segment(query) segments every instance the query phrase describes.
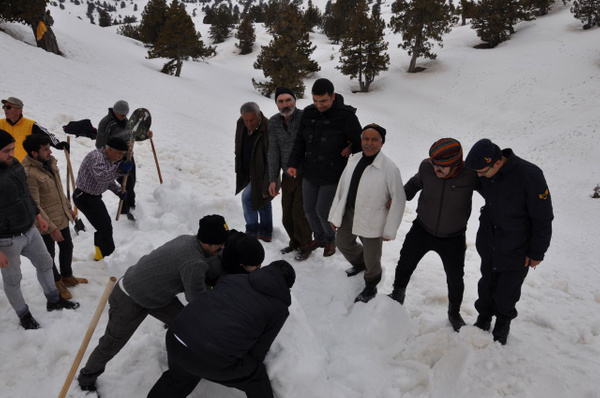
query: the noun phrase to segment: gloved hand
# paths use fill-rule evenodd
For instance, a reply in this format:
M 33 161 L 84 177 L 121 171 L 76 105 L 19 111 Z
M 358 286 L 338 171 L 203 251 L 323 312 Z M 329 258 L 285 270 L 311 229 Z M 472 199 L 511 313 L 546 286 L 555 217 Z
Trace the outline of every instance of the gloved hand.
M 119 166 L 119 169 L 121 173 L 127 173 L 131 171 L 133 167 L 133 163 L 134 162 L 125 160 L 121 162 Z
M 63 142 L 59 142 L 56 146 L 57 149 L 61 150 L 66 149 L 66 151 L 70 153 L 70 145 L 68 142 L 64 141 Z
M 121 199 L 119 200 L 126 201 L 127 197 L 127 191 L 123 192 L 119 191 L 119 192 L 115 194 Z

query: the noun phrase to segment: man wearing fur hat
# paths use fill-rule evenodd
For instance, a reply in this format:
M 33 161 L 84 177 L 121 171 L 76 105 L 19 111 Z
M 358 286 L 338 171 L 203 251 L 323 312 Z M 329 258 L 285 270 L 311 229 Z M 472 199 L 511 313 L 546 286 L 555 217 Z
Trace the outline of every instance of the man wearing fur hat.
M 100 122 L 97 129 L 96 148 L 103 148 L 111 138 L 119 138 L 129 143 L 132 137 L 132 131 L 129 129 L 127 116 L 130 110 L 127 102 L 123 100 L 118 100 L 112 107 L 108 109 L 108 113 Z M 135 219 L 130 210 L 135 208 L 135 193 L 134 189 L 136 181 L 136 169 L 134 159 L 132 155 L 132 168 L 128 175 L 126 188 L 127 196 L 123 203 L 121 214 L 126 214 L 128 219 L 134 221 Z M 147 133 L 148 138 L 153 136 L 152 130 Z M 117 181 L 122 185 L 122 177 L 119 177 Z M 128 156 L 125 152 L 124 157 Z
M 472 192 L 480 187 L 476 173 L 464 167 L 462 148 L 460 142 L 452 138 L 442 138 L 434 143 L 429 150 L 429 157 L 420 164 L 418 172 L 408 181 L 404 188 L 408 200 L 412 200 L 420 190 L 417 208 L 417 217 L 405 238 L 396 270 L 393 291 L 389 296 L 404 305 L 406 287 L 419 262 L 427 252 L 434 251 L 440 256 L 446 275 L 449 301 L 448 312 L 449 321 L 456 332 L 465 324 L 460 312 L 464 289 L 464 266 L 466 246 L 465 233 L 472 206 Z
M 109 298 L 109 319 L 104 336 L 100 338 L 98 345 L 91 354 L 85 366 L 81 369 L 78 379 L 81 389 L 87 391 L 95 391 L 97 378 L 104 372 L 106 364 L 122 349 L 145 318 L 150 315 L 169 326 L 184 306 L 176 296 L 182 292 L 189 303 L 193 302 L 206 292 L 208 286 L 213 286 L 219 277 L 225 273 L 219 260 L 216 256 L 223 248 L 228 235 L 228 227 L 224 218 L 219 215 L 204 216 L 200 221 L 197 235 L 182 235 L 166 243 L 140 259 L 137 264 L 129 267 L 122 278 L 118 281 Z
M 530 267 L 534 268 L 541 263 L 550 244 L 552 229 L 553 211 L 550 193 L 542 171 L 539 167 L 516 156 L 511 149 L 500 150 L 498 146 L 488 139 L 482 139 L 473 146 L 466 159 L 466 167 L 475 171 L 480 178 L 482 186 L 481 192 L 486 204 L 481 208 L 480 223 L 476 243 L 477 249 L 481 259 L 481 278 L 478 284 L 478 299 L 475 303 L 475 307 L 479 314 L 475 325 L 486 332 L 491 328 L 492 315 L 497 317 L 492 333 L 495 341 L 506 344 L 512 320 L 517 317 L 516 304 L 520 298 L 522 285 Z
M 132 168 L 132 162 L 123 160 L 123 155 L 127 152 L 128 144 L 120 138 L 112 137 L 105 146 L 92 151 L 86 155 L 80 166 L 76 182 L 77 187 L 73 194 L 74 203 L 83 213 L 96 230 L 94 236 L 95 254 L 94 259 L 98 261 L 114 252 L 115 246 L 112 231 L 112 222 L 102 198 L 103 192 L 110 190 L 121 199 L 126 200 L 127 192 L 121 193 L 121 186 L 115 181 L 118 176 L 129 172 Z
M 27 187 L 27 178 L 23 168 L 19 162 L 14 156 L 15 146 L 15 139 L 7 132 L 0 129 L 0 269 L 2 276 L 4 291 L 11 305 L 19 318 L 21 326 L 26 329 L 37 329 L 41 327 L 31 314 L 21 291 L 20 284 L 22 279 L 20 255 L 28 258 L 37 271 L 37 278 L 47 299 L 46 307 L 48 311 L 67 309 L 75 309 L 79 307 L 79 303 L 67 301 L 60 296 L 55 286 L 52 269 L 53 262 L 34 223 L 37 220 L 39 230 L 44 231 L 48 228 L 48 224 L 43 218 Z
M 278 112 L 269 119 L 268 129 L 269 143 L 268 159 L 270 184 L 269 189 L 270 195 L 274 197 L 278 194 L 279 171 L 282 170 L 281 188 L 282 194 L 282 221 L 290 240 L 288 245 L 281 250 L 282 255 L 297 250 L 296 260 L 306 260 L 312 251 L 308 248 L 312 239 L 312 231 L 304 213 L 302 192 L 303 176 L 303 169 L 302 162 L 298 165 L 295 179 L 287 173 L 289 159 L 299 129 L 303 111 L 296 108 L 296 98 L 294 93 L 290 88 L 280 87 L 275 90 L 275 100 Z
M 51 146 L 61 150 L 66 148 L 68 152 L 69 147 L 67 142 L 61 142 L 51 133 L 46 129 L 38 124 L 34 121 L 27 118 L 23 117 L 23 112 L 24 102 L 15 97 L 10 97 L 1 101 L 6 118 L 0 120 L 0 129 L 4 130 L 10 134 L 15 140 L 15 153 L 14 157 L 21 162 L 26 157 L 26 152 L 23 147 L 23 142 L 28 135 L 33 134 L 43 134 L 49 136 Z
M 367 302 L 376 296 L 377 287 L 382 275 L 381 258 L 383 241 L 394 240 L 402 219 L 405 203 L 405 195 L 400 171 L 393 161 L 381 152 L 386 136 L 386 129 L 375 124 L 369 124 L 363 128 L 361 135 L 362 152 L 350 156 L 348 163 L 341 176 L 329 214 L 329 221 L 336 234 L 336 246 L 352 266 L 347 272 L 348 276 L 353 276 L 364 270 L 365 289 L 356 297 L 355 301 Z M 361 239 L 362 245 L 356 241 L 357 236 Z

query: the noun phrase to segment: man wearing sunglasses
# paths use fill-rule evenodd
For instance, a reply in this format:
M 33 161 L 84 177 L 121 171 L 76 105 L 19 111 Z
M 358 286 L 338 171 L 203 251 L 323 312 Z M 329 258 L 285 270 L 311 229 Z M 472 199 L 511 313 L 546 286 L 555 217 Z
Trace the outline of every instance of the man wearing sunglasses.
M 448 318 L 454 330 L 458 331 L 465 323 L 460 313 L 464 290 L 464 266 L 466 246 L 465 234 L 468 220 L 471 212 L 473 191 L 479 188 L 479 183 L 475 172 L 464 167 L 463 152 L 460 142 L 452 138 L 442 138 L 434 143 L 429 150 L 429 158 L 423 160 L 417 173 L 407 183 L 404 187 L 408 201 L 414 198 L 418 192 L 422 191 L 419 197 L 417 208 L 417 217 L 405 238 L 396 269 L 393 292 L 388 296 L 404 305 L 406 289 L 410 279 L 418 264 L 427 252 L 434 251 L 440 256 L 447 278 L 449 304 L 448 309 Z
M 33 134 L 44 134 L 49 136 L 51 146 L 57 149 L 61 150 L 66 148 L 69 152 L 69 147 L 67 142 L 60 142 L 57 137 L 41 126 L 34 121 L 23 117 L 23 101 L 15 97 L 10 97 L 1 101 L 6 118 L 0 120 L 0 129 L 4 130 L 10 134 L 15 140 L 15 150 L 14 157 L 21 162 L 27 154 L 23 147 L 23 142 L 26 136 Z

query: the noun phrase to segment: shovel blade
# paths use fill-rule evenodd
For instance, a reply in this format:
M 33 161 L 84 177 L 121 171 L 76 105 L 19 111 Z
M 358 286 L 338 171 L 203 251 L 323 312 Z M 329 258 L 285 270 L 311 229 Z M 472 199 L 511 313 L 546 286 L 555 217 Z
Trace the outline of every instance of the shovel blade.
M 74 229 L 77 235 L 81 231 L 85 231 L 85 227 L 81 219 L 77 218 L 75 221 Z

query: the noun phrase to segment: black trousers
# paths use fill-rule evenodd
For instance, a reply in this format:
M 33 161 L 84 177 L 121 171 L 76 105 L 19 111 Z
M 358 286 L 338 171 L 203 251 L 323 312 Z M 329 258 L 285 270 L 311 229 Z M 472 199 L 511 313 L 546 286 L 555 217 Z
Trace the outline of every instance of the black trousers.
M 174 334 L 169 330 L 166 337 L 166 342 L 169 368 L 159 379 L 148 394 L 148 398 L 183 398 L 191 394 L 202 378 L 243 391 L 248 398 L 273 398 L 272 388 L 264 364 L 250 357 L 246 357 L 242 359 L 232 359 L 224 358 L 209 352 L 195 353 L 178 341 Z
M 288 245 L 296 249 L 308 243 L 312 240 L 312 231 L 304 212 L 303 203 L 302 183 L 303 179 L 301 177 L 293 178 L 284 173 L 281 184 L 282 200 L 282 211 L 283 215 L 282 220 L 283 225 L 290 238 Z
M 102 195 L 90 195 L 76 188 L 73 194 L 73 199 L 75 204 L 84 214 L 88 220 L 96 230 L 94 237 L 94 245 L 98 246 L 103 256 L 107 256 L 113 253 L 115 249 L 111 219 L 104 203 L 102 200 Z
M 135 208 L 136 204 L 135 200 L 136 198 L 134 189 L 136 182 L 136 164 L 132 155 L 131 161 L 133 162 L 133 166 L 132 170 L 128 174 L 126 186 L 127 198 L 124 202 L 121 210 L 121 214 L 128 214 L 130 209 Z M 117 178 L 118 184 L 122 184 L 124 176 L 123 176 Z
M 396 268 L 394 286 L 396 288 L 406 288 L 412 275 L 420 261 L 427 252 L 432 251 L 436 252 L 441 258 L 446 275 L 449 303 L 459 309 L 463 299 L 464 289 L 464 266 L 466 246 L 466 240 L 464 234 L 457 236 L 440 238 L 429 233 L 415 220 L 410 230 L 407 234 L 400 253 L 400 258 Z
M 524 266 L 525 261 L 524 258 L 522 264 L 514 269 L 500 272 L 494 271 L 491 260 L 482 260 L 481 269 L 482 276 L 478 283 L 478 298 L 475 303 L 475 307 L 479 314 L 486 317 L 490 317 L 495 315 L 498 319 L 509 321 L 517 317 L 518 313 L 516 309 L 516 304 L 520 298 L 522 285 L 528 272 L 529 268 Z
M 68 226 L 60 231 L 64 240 L 61 242 L 55 242 L 49 233 L 42 236 L 43 240 L 50 255 L 54 261 L 55 257 L 55 244 L 58 244 L 59 250 L 59 259 L 60 273 L 56 266 L 56 261 L 53 265 L 54 280 L 57 281 L 61 279 L 61 277 L 69 277 L 73 274 L 72 270 L 73 244 L 69 226 Z

